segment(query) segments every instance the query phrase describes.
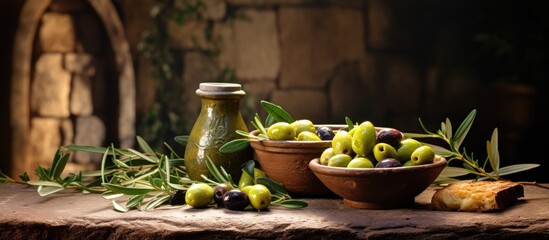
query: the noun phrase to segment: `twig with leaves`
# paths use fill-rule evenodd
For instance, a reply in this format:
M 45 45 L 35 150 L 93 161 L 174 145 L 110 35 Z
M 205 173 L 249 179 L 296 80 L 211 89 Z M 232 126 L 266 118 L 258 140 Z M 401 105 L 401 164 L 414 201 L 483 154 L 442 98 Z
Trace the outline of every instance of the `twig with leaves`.
M 451 121 L 446 117 L 446 121 L 441 123 L 440 129 L 434 132 L 428 130 L 419 117 L 420 125 L 426 134 L 414 133 L 404 133 L 405 136 L 411 138 L 431 138 L 440 139 L 448 145 L 449 149 L 441 146 L 423 142 L 423 144 L 431 146 L 435 153 L 446 158 L 449 162 L 454 161 L 461 161 L 463 168 L 447 166 L 435 182 L 437 184 L 445 184 L 461 180 L 455 177 L 461 177 L 473 174 L 475 181 L 486 180 L 503 180 L 502 176 L 532 169 L 540 165 L 530 163 L 518 164 L 502 167 L 500 165 L 500 157 L 498 147 L 498 130 L 496 127 L 492 134 L 491 139 L 486 142 L 487 156 L 481 163 L 472 152 L 467 152 L 466 147 L 460 148 L 476 117 L 476 109 L 473 109 L 460 125 L 454 133 L 452 127 Z M 489 163 L 491 170 L 486 170 Z
M 203 175 L 203 181 L 196 181 L 189 178 L 184 165 L 184 160 L 165 142 L 165 146 L 171 151 L 169 155 L 156 152 L 138 135 L 137 139 L 141 152 L 132 148 L 124 149 L 118 149 L 113 146 L 103 147 L 72 145 L 61 147 L 56 152 L 50 169 L 38 166 L 35 173 L 39 180 L 31 180 L 26 172 L 20 175 L 21 181 L 17 181 L 0 172 L 0 183 L 19 183 L 37 186 L 37 191 L 40 196 L 47 196 L 65 189 L 71 189 L 87 193 L 101 194 L 105 199 L 111 200 L 115 211 L 126 212 L 132 209 L 147 211 L 154 209 L 164 209 L 179 208 L 185 206 L 184 204 L 172 204 L 171 199 L 177 192 L 184 193 L 193 183 L 204 182 L 212 186 L 222 183 L 227 183 L 237 186 L 233 181 L 231 176 L 221 167 L 217 167 L 208 158 L 207 166 L 215 179 L 209 179 Z M 79 172 L 78 174 L 70 173 L 66 177 L 60 178 L 72 151 L 83 151 L 103 154 L 100 170 L 85 173 Z M 302 208 L 308 206 L 305 201 L 291 198 L 282 185 L 268 178 L 259 178 L 254 181 L 265 185 L 272 193 L 272 204 L 288 208 Z M 254 161 L 250 160 L 242 169 L 253 177 Z M 185 143 L 186 138 L 182 136 L 175 139 L 179 143 Z

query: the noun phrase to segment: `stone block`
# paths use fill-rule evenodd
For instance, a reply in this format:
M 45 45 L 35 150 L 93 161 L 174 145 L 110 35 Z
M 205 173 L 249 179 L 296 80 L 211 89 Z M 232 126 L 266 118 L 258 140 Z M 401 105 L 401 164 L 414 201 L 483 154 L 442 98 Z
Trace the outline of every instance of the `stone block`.
M 184 54 L 184 70 L 183 74 L 184 88 L 183 86 L 184 92 L 182 98 L 182 103 L 188 115 L 184 116 L 191 122 L 194 122 L 200 111 L 201 105 L 201 101 L 200 97 L 196 95 L 195 91 L 198 89 L 201 82 L 209 82 L 214 81 L 219 74 L 219 70 L 214 59 L 203 53 L 199 52 L 189 52 Z
M 183 24 L 185 25 L 180 25 L 174 21 L 168 21 L 168 29 L 170 36 L 170 45 L 172 48 L 183 49 L 210 49 L 210 44 L 206 38 L 207 22 L 203 21 L 188 21 Z
M 41 25 L 39 28 L 39 33 L 38 40 L 39 38 L 40 48 L 45 52 L 70 52 L 74 51 L 75 47 L 75 28 L 73 18 L 68 14 L 46 12 L 42 17 L 41 21 Z
M 50 166 L 54 157 L 55 153 L 61 144 L 60 125 L 59 119 L 51 118 L 47 118 L 35 117 L 31 119 L 30 135 L 28 145 L 29 143 L 30 154 L 34 158 L 30 161 L 35 161 L 44 166 Z
M 104 146 L 106 130 L 105 126 L 102 120 L 95 116 L 91 116 L 87 117 L 77 117 L 75 124 L 75 134 L 74 143 L 78 145 L 99 146 Z M 102 154 L 86 152 L 75 152 L 74 157 L 74 161 L 81 164 L 86 164 L 90 163 L 93 164 L 100 163 Z
M 64 57 L 64 67 L 68 72 L 89 76 L 93 76 L 95 73 L 95 67 L 92 55 L 84 53 L 67 53 Z
M 329 96 L 330 114 L 329 119 L 330 123 L 345 124 L 345 116 L 356 122 L 361 122 L 365 120 L 370 120 L 373 115 L 373 111 L 372 109 L 375 104 L 373 96 L 374 89 L 370 86 L 366 84 L 361 75 L 361 71 L 360 62 L 354 61 L 356 62 L 345 62 L 336 67 L 329 84 L 328 92 Z
M 260 103 L 261 100 L 265 100 L 270 99 L 272 92 L 276 90 L 276 83 L 275 79 L 254 79 L 252 80 L 242 81 L 241 83 L 244 91 L 246 92 L 246 96 L 241 100 L 241 112 L 246 122 L 250 122 L 255 114 L 258 113 L 262 119 L 265 119 L 267 115 Z
M 411 59 L 395 56 L 388 60 L 385 72 L 386 80 L 386 84 L 383 89 L 383 101 L 385 101 L 386 111 L 393 113 L 419 112 L 424 88 L 423 81 L 418 66 L 415 65 Z
M 281 106 L 284 109 L 296 120 L 305 118 L 310 120 L 314 123 L 326 123 L 329 119 L 330 114 L 329 111 L 329 105 L 327 96 L 322 90 L 309 90 L 306 89 L 302 90 L 277 90 L 272 93 L 271 102 Z
M 34 79 L 31 83 L 31 111 L 41 116 L 58 117 L 69 117 L 69 102 L 70 82 L 71 78 L 70 73 L 63 69 L 62 64 L 62 55 L 60 54 L 48 53 L 50 54 L 44 54 L 39 57 L 35 65 Z
M 91 79 L 87 76 L 75 74 L 73 77 L 72 86 L 72 90 L 70 96 L 70 111 L 73 115 L 82 116 L 90 116 L 93 112 L 92 87 Z
M 337 64 L 343 61 L 363 60 L 365 54 L 363 16 L 361 9 L 329 8 L 302 8 L 282 7 L 279 12 L 279 21 L 282 63 L 280 77 L 280 87 L 284 89 L 295 87 L 301 87 L 323 89 Z
M 232 24 L 225 23 L 216 25 L 214 32 L 222 38 L 220 61 L 222 66 L 228 66 L 236 69 L 238 77 L 242 79 L 266 78 L 273 79 L 278 76 L 280 68 L 280 46 L 275 12 L 271 10 L 248 10 L 240 12 L 245 16 L 247 20 L 236 19 Z
M 61 132 L 62 144 L 64 146 L 71 144 L 74 142 L 74 126 L 72 120 L 68 118 L 64 119 L 61 119 L 60 122 L 60 128 Z
M 436 23 L 433 9 L 437 9 L 436 1 L 429 0 L 415 1 L 389 0 L 372 0 L 367 2 L 367 26 L 368 46 L 375 50 L 416 50 L 421 46 L 425 46 L 432 37 L 434 27 Z

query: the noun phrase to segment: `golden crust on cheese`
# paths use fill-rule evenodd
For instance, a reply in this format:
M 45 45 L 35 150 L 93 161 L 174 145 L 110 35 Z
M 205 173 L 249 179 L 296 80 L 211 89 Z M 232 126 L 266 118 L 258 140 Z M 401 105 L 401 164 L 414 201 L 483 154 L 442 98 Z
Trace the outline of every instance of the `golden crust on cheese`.
M 457 182 L 436 191 L 432 198 L 431 202 L 434 208 L 438 210 L 457 211 L 479 212 L 500 211 L 515 203 L 520 198 L 524 196 L 524 191 L 522 185 L 513 182 L 505 181 L 480 181 L 478 182 Z

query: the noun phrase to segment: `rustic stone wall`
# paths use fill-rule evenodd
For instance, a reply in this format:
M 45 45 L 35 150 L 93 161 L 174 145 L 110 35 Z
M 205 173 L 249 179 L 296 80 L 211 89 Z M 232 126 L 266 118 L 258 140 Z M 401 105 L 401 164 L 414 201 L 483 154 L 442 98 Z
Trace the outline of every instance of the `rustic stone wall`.
M 98 17 L 86 1 L 53 1 L 41 17 L 35 39 L 33 69 L 32 78 L 30 84 L 30 133 L 29 146 L 31 157 L 35 162 L 43 166 L 49 166 L 58 147 L 64 145 L 73 144 L 99 146 L 106 144 L 107 130 L 106 113 L 105 102 L 100 100 L 105 98 L 105 91 L 100 87 L 105 85 L 106 75 L 110 70 L 105 70 L 109 50 L 109 43 Z M 100 158 L 96 155 L 77 152 L 67 165 L 67 171 L 73 172 L 97 169 Z
M 171 47 L 182 55 L 183 63 L 182 70 L 186 93 L 182 102 L 188 109 L 187 117 L 191 123 L 199 112 L 199 100 L 194 94 L 199 82 L 210 81 L 224 67 L 235 69 L 238 79 L 248 93 L 245 104 L 261 114 L 260 100 L 268 100 L 281 105 L 297 118 L 308 118 L 317 123 L 343 123 L 346 116 L 356 121 L 370 120 L 379 125 L 398 127 L 410 131 L 419 129 L 417 117 L 421 116 L 429 120 L 434 116 L 438 122 L 450 114 L 465 116 L 474 106 L 478 79 L 472 71 L 464 71 L 453 61 L 460 46 L 455 37 L 459 37 L 460 30 L 440 16 L 450 13 L 453 6 L 438 4 L 434 1 L 422 1 L 418 4 L 396 1 L 316 1 L 306 0 L 284 1 L 245 1 L 241 0 L 217 1 L 203 1 L 206 7 L 204 20 L 189 22 L 182 26 L 170 22 Z M 155 100 L 150 94 L 153 80 L 146 72 L 146 62 L 138 60 L 138 82 L 146 86 L 137 90 L 145 96 L 138 105 L 138 111 L 144 111 Z M 138 9 L 129 1 L 122 1 L 123 8 L 128 12 L 127 28 L 130 38 L 138 38 L 138 33 L 148 22 L 135 14 L 143 9 Z M 220 39 L 220 56 L 212 61 L 203 51 L 211 46 L 203 34 L 210 26 L 214 37 Z M 424 6 L 429 4 L 441 8 L 435 13 Z M 462 98 L 459 105 L 455 104 L 455 96 Z M 445 20 L 432 23 L 430 17 Z M 229 13 L 243 18 L 229 18 Z M 150 0 L 145 5 L 150 6 L 155 2 Z M 454 110 L 445 111 L 450 105 Z

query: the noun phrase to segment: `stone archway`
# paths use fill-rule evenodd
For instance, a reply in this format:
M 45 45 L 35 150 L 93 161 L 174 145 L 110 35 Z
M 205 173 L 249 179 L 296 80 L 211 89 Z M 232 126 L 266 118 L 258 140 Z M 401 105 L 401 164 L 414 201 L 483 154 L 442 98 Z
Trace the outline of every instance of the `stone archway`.
M 29 148 L 31 120 L 31 103 L 30 99 L 31 89 L 31 80 L 34 42 L 41 17 L 53 0 L 27 0 L 24 5 L 20 16 L 18 28 L 16 33 L 13 54 L 13 73 L 11 81 L 10 106 L 11 148 L 11 176 L 17 176 L 21 171 L 33 172 L 36 164 L 30 153 Z M 108 37 L 113 54 L 115 69 L 118 74 L 117 81 L 118 96 L 117 103 L 117 136 L 120 147 L 133 147 L 135 136 L 135 84 L 134 71 L 129 46 L 125 36 L 124 28 L 114 6 L 110 0 L 88 0 L 89 4 L 97 14 Z

